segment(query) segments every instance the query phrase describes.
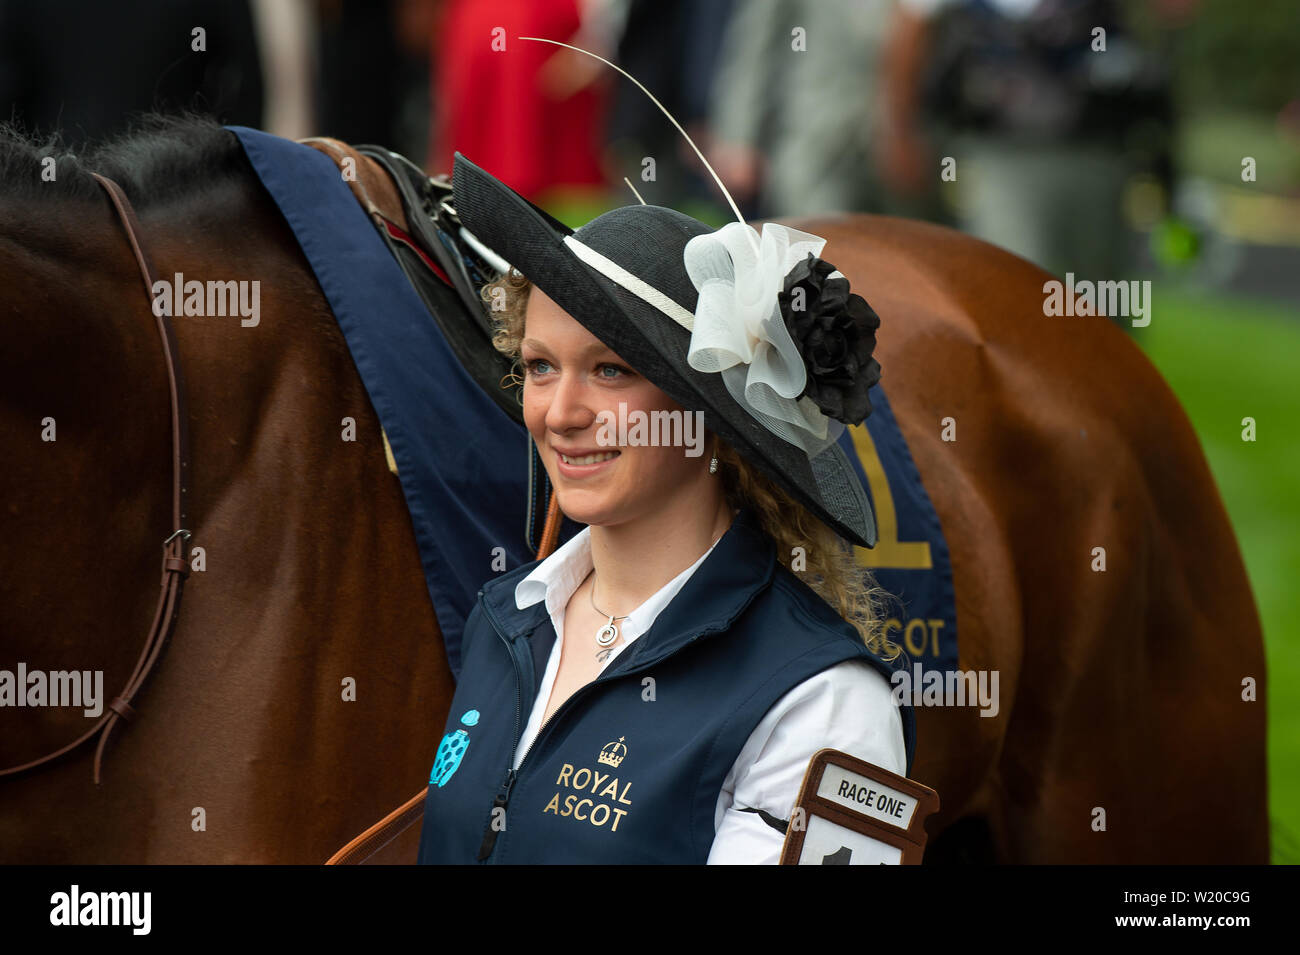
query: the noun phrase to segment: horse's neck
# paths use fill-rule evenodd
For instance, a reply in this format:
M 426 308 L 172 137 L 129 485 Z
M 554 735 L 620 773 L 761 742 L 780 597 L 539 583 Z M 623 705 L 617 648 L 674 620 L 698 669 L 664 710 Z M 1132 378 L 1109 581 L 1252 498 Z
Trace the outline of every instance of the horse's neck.
M 174 321 L 190 428 L 189 511 L 196 567 L 186 582 L 176 628 L 151 679 L 132 703 L 145 718 L 117 731 L 107 749 L 100 798 L 139 807 L 77 839 L 79 858 L 100 861 L 135 859 L 152 813 L 189 818 L 193 791 L 239 815 L 239 839 L 222 843 L 229 860 L 319 861 L 356 832 L 356 819 L 331 816 L 318 825 L 287 832 L 279 795 L 246 805 L 248 792 L 329 791 L 341 765 L 365 778 L 403 782 L 380 786 L 366 814 L 379 815 L 405 796 L 425 766 L 427 740 L 415 734 L 371 745 L 410 694 L 391 679 L 398 672 L 418 686 L 433 721 L 450 699 L 450 677 L 398 481 L 388 470 L 370 403 L 332 316 L 284 223 L 250 182 L 247 195 L 194 203 L 174 215 L 142 209 L 141 236 L 161 278 L 260 282 L 259 322 L 245 326 L 238 315 L 176 315 Z M 35 669 L 101 669 L 108 699 L 127 683 L 153 614 L 170 514 L 171 434 L 167 379 L 155 318 L 120 227 L 101 203 L 61 228 L 47 212 L 20 221 L 43 223 L 40 241 L 31 243 L 0 214 L 0 315 L 18 317 L 0 323 L 0 433 L 7 459 L 0 473 L 6 540 L 0 551 L 0 628 L 9 655 Z M 78 769 L 52 797 L 49 775 L 39 770 L 10 783 L 6 798 L 21 801 L 34 843 L 12 847 L 16 857 L 54 861 L 39 835 L 69 823 L 45 812 L 47 806 L 75 807 L 89 783 L 92 745 L 75 754 Z M 0 746 L 0 765 L 25 762 L 66 744 L 87 729 L 82 712 L 50 707 L 27 711 L 22 732 Z M 197 841 L 159 839 L 142 861 L 199 861 L 212 855 Z M 134 798 L 153 772 L 166 781 L 146 802 Z M 345 700 L 349 680 L 369 707 L 362 715 Z M 359 422 L 354 442 L 342 435 L 349 416 Z M 249 714 L 267 732 L 247 732 Z

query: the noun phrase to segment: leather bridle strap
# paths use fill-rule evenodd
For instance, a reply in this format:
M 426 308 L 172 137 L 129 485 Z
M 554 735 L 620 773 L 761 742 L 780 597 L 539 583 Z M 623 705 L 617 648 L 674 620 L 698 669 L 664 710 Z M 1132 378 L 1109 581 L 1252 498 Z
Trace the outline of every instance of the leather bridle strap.
M 185 389 L 173 327 L 168 316 L 159 314 L 154 307 L 155 274 L 141 243 L 139 224 L 129 200 L 119 185 L 106 177 L 93 173 L 93 177 L 106 192 L 124 229 L 145 286 L 146 295 L 161 338 L 168 376 L 172 430 L 172 525 L 175 529 L 163 543 L 162 575 L 158 603 L 145 643 L 131 676 L 123 690 L 108 704 L 108 711 L 90 730 L 68 745 L 39 759 L 0 771 L 0 777 L 29 770 L 58 758 L 102 731 L 94 761 L 94 783 L 99 784 L 102 754 L 110 732 L 118 719 L 131 719 L 135 712 L 130 702 L 147 679 L 174 625 L 179 608 L 184 579 L 190 572 L 186 498 L 189 475 L 189 449 Z

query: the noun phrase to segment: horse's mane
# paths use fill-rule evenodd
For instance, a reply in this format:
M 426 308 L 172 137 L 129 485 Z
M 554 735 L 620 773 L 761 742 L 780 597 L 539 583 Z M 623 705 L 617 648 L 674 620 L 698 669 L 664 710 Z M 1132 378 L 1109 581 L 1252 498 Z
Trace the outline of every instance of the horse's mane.
M 44 200 L 55 196 L 67 200 L 95 200 L 104 194 L 89 173 L 96 172 L 118 181 L 137 207 L 160 205 L 233 179 L 245 180 L 251 170 L 236 137 L 208 116 L 187 113 L 171 115 L 147 114 L 136 119 L 127 132 L 76 155 L 62 143 L 57 133 L 42 140 L 11 124 L 0 124 L 0 199 Z M 42 179 L 43 159 L 55 157 L 55 180 Z

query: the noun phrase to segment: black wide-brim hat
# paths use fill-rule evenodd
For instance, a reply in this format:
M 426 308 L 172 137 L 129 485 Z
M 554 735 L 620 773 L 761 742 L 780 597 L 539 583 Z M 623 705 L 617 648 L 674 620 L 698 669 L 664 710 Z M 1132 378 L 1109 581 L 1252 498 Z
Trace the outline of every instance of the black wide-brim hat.
M 575 232 L 458 153 L 454 153 L 453 202 L 461 224 L 636 370 L 687 410 L 702 411 L 708 427 L 842 537 L 860 546 L 874 547 L 877 537 L 875 520 L 862 484 L 840 446 L 834 442 L 814 456 L 773 433 L 732 397 L 720 374 L 694 370 L 686 360 L 692 334 L 664 312 L 679 309 L 694 314 L 699 295 L 684 266 L 684 246 L 694 237 L 715 231 L 708 226 L 672 209 L 650 205 L 625 206 L 600 215 Z M 565 243 L 570 236 L 582 245 Z

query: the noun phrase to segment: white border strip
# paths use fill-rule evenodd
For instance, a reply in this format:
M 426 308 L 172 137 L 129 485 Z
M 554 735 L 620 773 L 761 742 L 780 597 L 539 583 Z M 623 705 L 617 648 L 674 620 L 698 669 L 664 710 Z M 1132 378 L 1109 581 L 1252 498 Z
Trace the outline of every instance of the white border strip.
M 466 228 L 462 226 L 460 230 L 461 238 L 477 252 L 486 262 L 500 273 L 507 273 L 512 266 L 484 244 Z
M 670 318 L 689 331 L 693 331 L 694 315 L 668 296 L 585 244 L 570 235 L 564 237 L 565 244 L 586 264 Z

